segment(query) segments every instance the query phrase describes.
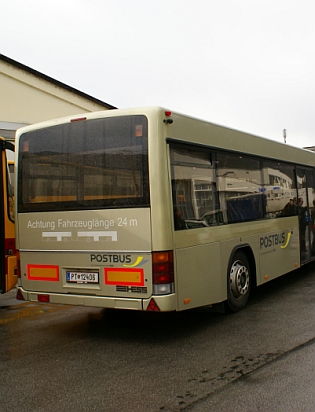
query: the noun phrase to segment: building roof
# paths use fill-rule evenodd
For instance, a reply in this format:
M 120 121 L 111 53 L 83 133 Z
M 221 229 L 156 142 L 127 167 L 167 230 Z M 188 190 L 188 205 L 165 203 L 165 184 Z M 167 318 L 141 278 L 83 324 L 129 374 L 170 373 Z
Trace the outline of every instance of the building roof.
M 118 108 L 89 95 L 70 86 L 63 83 L 44 74 L 12 59 L 0 53 L 0 60 L 17 68 L 44 80 L 54 85 L 64 89 L 79 96 L 89 100 L 97 104 L 102 106 L 107 109 L 114 109 Z

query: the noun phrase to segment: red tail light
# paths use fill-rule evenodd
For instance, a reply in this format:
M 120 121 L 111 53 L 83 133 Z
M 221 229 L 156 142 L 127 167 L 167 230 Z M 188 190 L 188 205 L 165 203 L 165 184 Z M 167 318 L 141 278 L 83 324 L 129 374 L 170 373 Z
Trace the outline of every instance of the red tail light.
M 72 123 L 77 122 L 84 121 L 88 118 L 84 117 L 79 117 L 81 118 L 75 118 L 71 119 L 71 121 Z
M 152 252 L 152 259 L 153 285 L 153 294 L 169 294 L 174 292 L 174 274 L 173 255 L 173 251 L 165 251 L 161 252 Z

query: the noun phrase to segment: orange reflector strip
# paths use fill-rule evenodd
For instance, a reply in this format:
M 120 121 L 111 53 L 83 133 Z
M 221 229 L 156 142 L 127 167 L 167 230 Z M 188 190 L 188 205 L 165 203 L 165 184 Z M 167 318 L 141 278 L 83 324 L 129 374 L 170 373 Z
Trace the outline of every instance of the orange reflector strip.
M 144 273 L 143 269 L 135 268 L 105 268 L 104 270 L 105 280 L 105 284 L 110 285 L 116 285 L 137 286 L 144 286 Z
M 189 299 L 191 298 L 187 298 L 185 299 L 184 300 L 184 304 L 189 304 L 191 300 Z
M 31 264 L 27 265 L 27 279 L 30 280 L 53 281 L 59 281 L 59 268 L 58 266 L 46 265 L 34 265 Z

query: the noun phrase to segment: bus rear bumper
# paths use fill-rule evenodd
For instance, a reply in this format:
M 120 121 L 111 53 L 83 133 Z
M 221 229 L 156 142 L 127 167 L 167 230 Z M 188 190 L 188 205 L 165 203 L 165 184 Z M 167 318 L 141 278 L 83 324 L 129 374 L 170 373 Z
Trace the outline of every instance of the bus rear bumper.
M 119 309 L 138 310 L 140 311 L 147 310 L 152 298 L 153 298 L 160 310 L 164 312 L 172 311 L 176 311 L 176 298 L 175 294 L 159 296 L 153 296 L 148 299 L 125 298 L 94 296 L 81 295 L 38 292 L 30 292 L 25 290 L 20 286 L 18 286 L 18 294 L 22 295 L 25 301 L 38 302 L 45 302 L 45 299 L 41 299 L 41 297 L 48 297 L 47 302 L 57 304 L 80 306 L 97 307 L 102 308 Z

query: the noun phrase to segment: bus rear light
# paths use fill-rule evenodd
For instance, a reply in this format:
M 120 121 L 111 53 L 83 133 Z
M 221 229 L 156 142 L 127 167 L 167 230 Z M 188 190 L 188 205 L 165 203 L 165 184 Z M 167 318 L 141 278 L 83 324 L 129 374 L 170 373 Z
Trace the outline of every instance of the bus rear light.
M 150 301 L 150 302 L 147 308 L 147 311 L 160 311 L 160 310 L 154 299 L 152 298 Z
M 71 119 L 71 123 L 77 122 L 84 121 L 88 118 L 85 117 L 80 117 L 82 118 L 77 118 Z
M 37 296 L 38 302 L 49 303 L 50 301 L 50 296 L 46 294 L 40 294 Z
M 174 283 L 170 283 L 166 284 L 153 284 L 153 294 L 156 295 L 166 295 L 174 293 L 175 291 Z
M 169 294 L 174 293 L 174 274 L 173 255 L 173 251 L 165 251 L 161 252 L 153 252 L 152 257 L 153 287 L 153 294 L 159 295 L 164 294 Z
M 173 119 L 170 117 L 172 114 L 172 112 L 170 111 L 165 111 L 165 115 L 167 118 L 168 119 L 164 119 L 163 122 L 167 124 L 171 124 L 173 123 Z
M 152 257 L 153 263 L 172 262 L 173 262 L 173 251 L 161 251 L 157 252 L 153 252 L 152 254 Z
M 154 273 L 153 276 L 153 284 L 164 284 L 173 283 L 174 281 L 174 274 L 172 273 L 167 273 L 163 274 Z

